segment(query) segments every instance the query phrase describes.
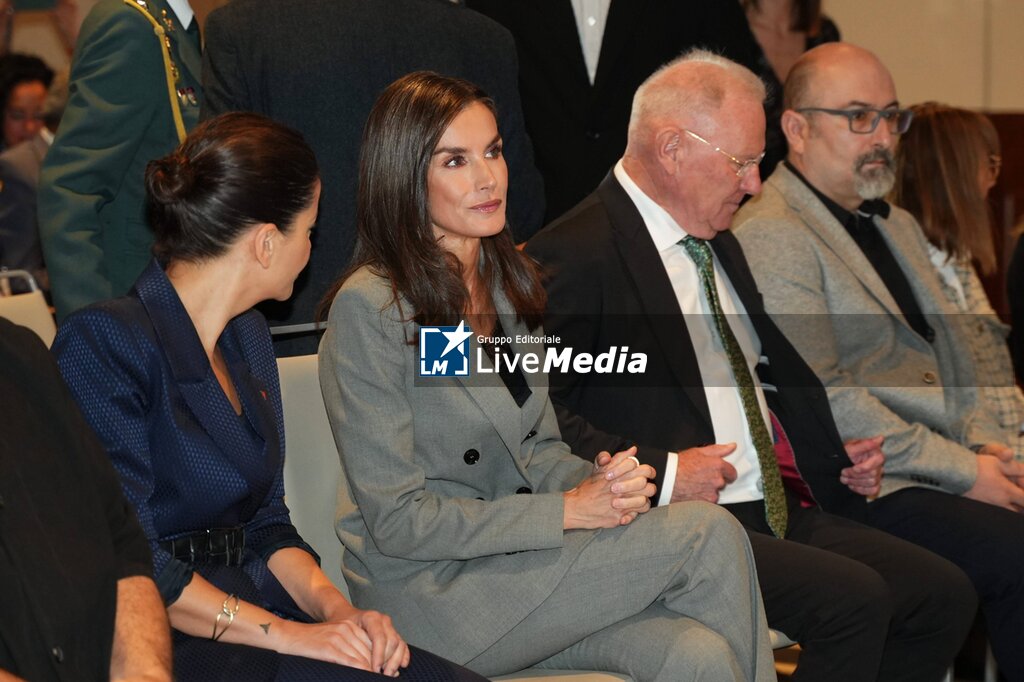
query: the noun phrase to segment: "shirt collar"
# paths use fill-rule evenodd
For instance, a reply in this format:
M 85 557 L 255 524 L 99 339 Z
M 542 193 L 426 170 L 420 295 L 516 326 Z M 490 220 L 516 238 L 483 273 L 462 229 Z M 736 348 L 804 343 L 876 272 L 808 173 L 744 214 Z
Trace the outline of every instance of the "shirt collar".
M 165 0 L 177 18 L 181 26 L 187 30 L 194 18 L 194 12 L 190 5 L 189 0 Z
M 615 177 L 635 205 L 649 232 L 659 254 L 678 244 L 678 242 L 689 234 L 658 204 L 640 189 L 625 170 L 621 158 L 614 167 L 613 172 Z

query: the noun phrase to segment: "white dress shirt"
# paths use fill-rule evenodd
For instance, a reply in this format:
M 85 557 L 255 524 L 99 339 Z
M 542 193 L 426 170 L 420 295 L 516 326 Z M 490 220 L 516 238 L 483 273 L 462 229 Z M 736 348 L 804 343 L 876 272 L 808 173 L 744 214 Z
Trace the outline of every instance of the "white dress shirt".
M 642 191 L 627 174 L 620 159 L 614 169 L 615 176 L 637 208 L 643 219 L 666 270 L 685 320 L 697 359 L 714 430 L 716 443 L 737 443 L 736 450 L 725 459 L 735 467 L 738 478 L 719 492 L 719 504 L 730 504 L 763 499 L 760 468 L 741 400 L 727 355 L 714 325 L 714 319 L 700 280 L 698 268 L 679 241 L 689 234 L 664 209 Z M 715 256 L 714 265 L 716 285 L 721 306 L 745 357 L 755 383 L 755 389 L 764 420 L 770 431 L 771 423 L 762 388 L 756 377 L 755 368 L 761 358 L 760 341 L 731 283 Z M 678 463 L 678 454 L 670 451 L 658 503 L 667 504 L 671 499 Z
M 176 16 L 181 26 L 187 30 L 194 17 L 194 12 L 188 0 L 167 0 L 167 2 Z
M 596 76 L 606 22 L 611 0 L 572 0 L 572 5 L 577 25 L 580 43 L 590 82 L 593 86 Z

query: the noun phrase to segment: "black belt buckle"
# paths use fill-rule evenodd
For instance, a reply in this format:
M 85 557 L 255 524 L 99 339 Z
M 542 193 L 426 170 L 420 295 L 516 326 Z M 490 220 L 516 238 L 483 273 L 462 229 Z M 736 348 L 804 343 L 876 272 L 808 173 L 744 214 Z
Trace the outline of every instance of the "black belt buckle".
M 241 566 L 245 540 L 244 527 L 210 529 L 188 536 L 173 539 L 163 543 L 166 549 L 177 559 L 192 564 L 207 564 L 233 566 Z

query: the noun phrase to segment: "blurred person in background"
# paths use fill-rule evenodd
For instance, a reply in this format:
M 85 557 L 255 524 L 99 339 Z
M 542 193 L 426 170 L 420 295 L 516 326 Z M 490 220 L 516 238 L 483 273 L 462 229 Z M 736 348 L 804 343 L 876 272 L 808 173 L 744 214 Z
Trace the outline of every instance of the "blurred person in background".
M 314 320 L 316 303 L 349 263 L 356 239 L 357 170 L 360 141 L 366 119 L 379 93 L 399 76 L 423 68 L 477 82 L 493 96 L 501 117 L 504 154 L 513 182 L 508 204 L 510 227 L 518 243 L 526 240 L 543 226 L 544 205 L 543 186 L 525 130 L 517 83 L 518 65 L 513 37 L 495 22 L 459 4 L 435 0 L 235 0 L 212 12 L 206 26 L 203 118 L 228 111 L 254 111 L 301 131 L 320 160 L 324 180 L 318 228 L 310 265 L 297 282 L 294 295 L 286 303 L 268 302 L 259 307 L 275 329 L 275 351 L 279 356 L 315 353 L 320 335 Z
M 964 330 L 974 362 L 977 385 L 982 399 L 1005 432 L 1005 442 L 1012 447 L 1018 459 L 1024 459 L 1024 440 L 1020 436 L 1024 415 L 1024 395 L 1015 384 L 1012 362 L 1007 344 L 1008 328 L 993 310 L 978 274 L 990 275 L 998 268 L 987 195 L 998 179 L 1001 162 L 999 138 L 991 121 L 982 114 L 933 102 L 910 106 L 914 116 L 912 126 L 902 137 L 896 152 L 897 176 L 890 200 L 911 213 L 921 226 L 928 241 L 929 256 L 938 273 L 944 294 L 962 315 Z
M 202 94 L 200 82 L 201 59 L 198 21 L 188 1 L 149 0 L 127 3 L 120 0 L 99 0 L 84 20 L 71 67 L 69 97 L 65 114 L 41 173 L 38 194 L 40 232 L 58 319 L 87 304 L 123 295 L 150 261 L 153 236 L 145 221 L 143 177 L 147 162 L 172 152 L 198 120 Z
M 0 56 L 0 111 L 2 111 L 2 140 L 0 140 L 0 150 L 7 149 L 36 135 L 43 127 L 43 105 L 55 73 L 39 58 L 31 55 L 16 53 Z
M 821 44 L 840 41 L 840 34 L 836 25 L 821 12 L 821 0 L 740 0 L 758 49 L 756 72 L 766 84 L 768 95 L 765 105 L 766 119 L 766 137 L 765 156 L 760 165 L 761 178 L 766 180 L 777 164 L 785 158 L 787 150 L 786 140 L 781 128 L 783 84 L 794 62 L 806 51 Z
M 544 178 L 546 206 L 545 222 L 555 220 L 591 193 L 626 149 L 627 132 L 634 92 L 652 73 L 690 48 L 703 47 L 754 69 L 757 50 L 738 2 L 731 0 L 468 0 L 465 5 L 495 19 L 513 34 L 519 59 L 519 84 L 527 130 L 534 147 L 537 166 Z
M 44 126 L 35 135 L 0 154 L 0 267 L 28 270 L 44 293 L 49 291 L 49 282 L 45 268 L 39 234 L 36 199 L 39 176 L 43 160 L 49 149 L 67 101 L 67 72 L 60 72 L 54 79 L 42 108 Z

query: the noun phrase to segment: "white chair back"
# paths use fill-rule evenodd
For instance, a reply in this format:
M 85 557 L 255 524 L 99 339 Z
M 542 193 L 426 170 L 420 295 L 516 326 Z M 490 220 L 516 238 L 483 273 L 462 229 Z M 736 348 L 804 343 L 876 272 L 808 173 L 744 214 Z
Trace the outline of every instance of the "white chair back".
M 10 291 L 9 281 L 17 279 L 27 282 L 30 292 L 0 296 L 0 316 L 32 330 L 43 340 L 47 347 L 51 346 L 56 333 L 56 327 L 53 316 L 46 301 L 33 276 L 25 270 L 2 270 L 0 274 L 0 289 L 6 292 Z
M 284 416 L 286 445 L 284 473 L 286 501 L 294 525 L 302 537 L 320 556 L 324 572 L 347 597 L 348 590 L 341 571 L 342 546 L 334 530 L 335 504 L 340 473 L 340 463 L 319 384 L 317 355 L 278 358 Z

